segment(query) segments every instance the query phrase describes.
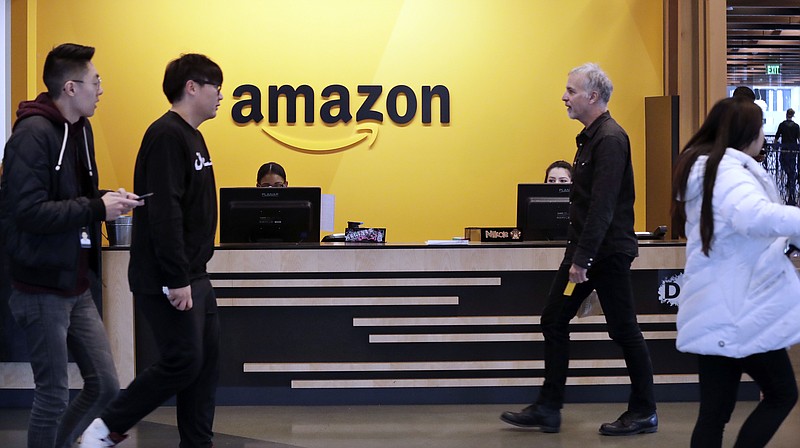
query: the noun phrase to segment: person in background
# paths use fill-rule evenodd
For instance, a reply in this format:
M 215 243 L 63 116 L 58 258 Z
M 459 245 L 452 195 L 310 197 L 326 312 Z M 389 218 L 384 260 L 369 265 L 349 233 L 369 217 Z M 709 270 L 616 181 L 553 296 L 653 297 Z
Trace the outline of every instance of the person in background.
M 216 390 L 219 373 L 219 324 L 216 299 L 206 268 L 213 254 L 217 217 L 216 187 L 211 156 L 198 126 L 215 117 L 221 100 L 222 71 L 217 64 L 201 54 L 186 54 L 168 63 L 162 88 L 172 108 L 150 126 L 143 138 L 134 169 L 134 187 L 137 191 L 153 193 L 146 205 L 134 213 L 128 277 L 136 308 L 150 327 L 159 350 L 159 360 L 141 372 L 84 432 L 80 447 L 87 448 L 114 446 L 124 438 L 124 433 L 171 397 L 176 395 L 176 409 L 180 448 L 208 448 L 212 446 Z
M 558 160 L 549 165 L 546 170 L 545 179 L 545 183 L 572 183 L 572 167 L 570 163 L 563 160 Z
M 53 48 L 44 60 L 43 77 L 47 92 L 20 104 L 11 136 L 6 144 L 0 182 L 0 230 L 8 259 L 11 287 L 10 312 L 25 333 L 35 385 L 28 430 L 27 447 L 68 448 L 100 412 L 119 392 L 119 385 L 108 339 L 91 291 L 92 283 L 99 281 L 101 262 L 101 221 L 113 220 L 141 204 L 134 195 L 123 190 L 101 193 L 98 189 L 98 175 L 92 129 L 87 117 L 93 116 L 103 91 L 97 70 L 91 61 L 95 51 L 93 47 L 66 43 Z M 74 400 L 69 400 L 68 357 L 71 353 L 84 381 L 83 388 Z
M 566 251 L 552 284 L 541 319 L 544 342 L 545 374 L 544 383 L 535 402 L 520 412 L 504 412 L 500 417 L 504 422 L 517 426 L 534 428 L 544 432 L 559 432 L 569 363 L 569 326 L 589 292 L 595 288 L 604 312 L 610 337 L 622 348 L 631 384 L 628 408 L 615 422 L 601 424 L 600 434 L 621 436 L 657 432 L 658 424 L 653 387 L 653 373 L 648 349 L 637 322 L 630 273 L 631 262 L 638 254 L 638 244 L 634 231 L 634 184 L 630 143 L 627 134 L 609 114 L 608 105 L 613 88 L 610 80 L 597 64 L 585 64 L 570 71 L 565 92 L 562 98 L 570 118 L 578 120 L 585 126 L 576 139 L 577 146 L 570 199 L 570 222 Z M 567 292 L 568 282 L 576 285 L 571 294 Z
M 746 86 L 739 86 L 735 88 L 732 94 L 732 97 L 735 98 L 747 99 L 754 102 L 756 98 L 755 92 L 750 88 Z
M 755 92 L 750 88 L 746 86 L 740 86 L 733 90 L 732 97 L 734 98 L 747 100 L 755 102 L 756 98 Z M 766 158 L 766 149 L 762 148 L 759 153 L 755 158 L 756 162 L 762 163 Z
M 285 170 L 281 165 L 275 162 L 268 162 L 261 166 L 258 171 L 256 185 L 258 187 L 286 187 L 289 185 L 287 179 Z
M 679 351 L 697 354 L 700 390 L 700 409 L 691 440 L 691 448 L 721 447 L 724 429 L 734 409 L 742 373 L 747 373 L 760 387 L 763 398 L 741 427 L 734 447 L 749 448 L 765 447 L 798 399 L 797 385 L 786 347 L 800 342 L 800 282 L 792 263 L 786 255 L 789 242 L 800 246 L 800 208 L 783 205 L 771 176 L 754 159 L 763 144 L 762 110 L 753 102 L 725 99 L 714 105 L 700 129 L 689 141 L 678 159 L 674 173 L 672 215 L 687 243 L 684 281 L 678 303 L 676 346 Z
M 796 195 L 798 175 L 798 152 L 800 152 L 800 126 L 792 120 L 795 114 L 794 109 L 790 108 L 786 111 L 786 120 L 780 123 L 775 134 L 775 143 L 780 142 L 780 161 L 782 170 L 785 172 L 787 179 L 786 184 L 787 204 L 792 205 L 797 205 Z

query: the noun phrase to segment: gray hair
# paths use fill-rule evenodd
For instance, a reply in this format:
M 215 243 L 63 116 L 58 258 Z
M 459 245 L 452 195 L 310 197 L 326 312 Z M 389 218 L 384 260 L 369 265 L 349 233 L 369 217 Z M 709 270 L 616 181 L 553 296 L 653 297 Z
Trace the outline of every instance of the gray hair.
M 585 89 L 589 91 L 597 91 L 602 102 L 607 104 L 610 100 L 611 95 L 613 90 L 613 86 L 611 81 L 603 70 L 595 63 L 587 63 L 572 69 L 568 75 L 577 74 L 585 75 L 586 81 Z

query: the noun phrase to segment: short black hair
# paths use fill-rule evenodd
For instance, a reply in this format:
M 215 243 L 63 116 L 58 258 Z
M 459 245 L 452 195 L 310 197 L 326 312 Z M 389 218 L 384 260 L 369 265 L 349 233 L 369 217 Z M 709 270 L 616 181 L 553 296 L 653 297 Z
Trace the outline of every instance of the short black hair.
M 172 61 L 167 65 L 162 86 L 168 101 L 172 104 L 182 99 L 186 83 L 190 80 L 218 85 L 222 85 L 223 77 L 221 69 L 217 64 L 204 55 L 200 54 L 184 54 Z
M 262 165 L 257 172 L 257 176 L 256 183 L 259 183 L 264 176 L 268 174 L 273 173 L 279 175 L 285 182 L 287 179 L 286 173 L 283 167 L 279 164 L 275 162 L 269 162 Z
M 754 92 L 751 88 L 746 86 L 739 86 L 733 91 L 732 96 L 734 98 L 748 99 L 755 102 L 756 96 Z
M 45 60 L 43 71 L 43 80 L 46 87 L 51 98 L 56 99 L 61 95 L 63 88 L 65 82 L 69 80 L 83 75 L 95 52 L 95 48 L 93 47 L 69 43 L 64 43 L 52 49 L 48 54 Z

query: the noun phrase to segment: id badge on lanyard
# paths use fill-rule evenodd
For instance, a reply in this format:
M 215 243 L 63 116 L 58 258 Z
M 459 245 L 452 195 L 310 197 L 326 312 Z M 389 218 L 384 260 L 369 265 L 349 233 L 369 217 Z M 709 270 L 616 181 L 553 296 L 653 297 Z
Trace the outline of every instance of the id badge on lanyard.
M 79 236 L 81 248 L 85 249 L 93 247 L 92 246 L 92 244 L 90 236 L 88 227 L 84 226 L 85 227 L 81 227 Z

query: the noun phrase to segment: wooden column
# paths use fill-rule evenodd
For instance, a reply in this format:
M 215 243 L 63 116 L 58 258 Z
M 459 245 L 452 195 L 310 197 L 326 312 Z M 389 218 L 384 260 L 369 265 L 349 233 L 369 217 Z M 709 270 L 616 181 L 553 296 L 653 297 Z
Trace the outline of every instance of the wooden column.
M 665 95 L 676 95 L 680 97 L 680 143 L 682 147 L 700 126 L 712 105 L 726 96 L 726 0 L 665 0 L 664 6 L 665 10 Z

